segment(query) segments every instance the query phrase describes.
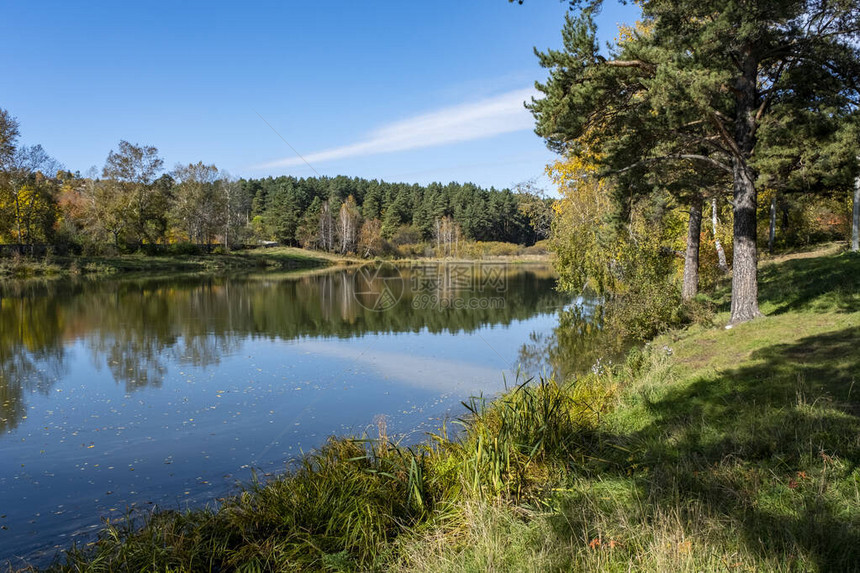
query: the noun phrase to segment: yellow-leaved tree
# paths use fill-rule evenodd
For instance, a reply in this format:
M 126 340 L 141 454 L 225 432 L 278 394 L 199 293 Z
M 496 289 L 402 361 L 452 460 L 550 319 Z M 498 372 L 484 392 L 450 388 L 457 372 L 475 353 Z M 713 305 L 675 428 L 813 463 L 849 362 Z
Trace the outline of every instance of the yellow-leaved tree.
M 647 338 L 664 328 L 676 325 L 684 318 L 678 281 L 681 264 L 676 252 L 670 247 L 684 231 L 678 210 L 672 208 L 671 198 L 655 196 L 632 199 L 623 213 L 619 213 L 618 189 L 614 189 L 608 179 L 601 178 L 591 155 L 581 149 L 577 155 L 558 161 L 547 168 L 548 175 L 557 186 L 561 197 L 554 205 L 555 216 L 551 243 L 562 288 L 578 292 L 589 291 L 603 298 L 605 320 L 621 332 L 636 338 Z

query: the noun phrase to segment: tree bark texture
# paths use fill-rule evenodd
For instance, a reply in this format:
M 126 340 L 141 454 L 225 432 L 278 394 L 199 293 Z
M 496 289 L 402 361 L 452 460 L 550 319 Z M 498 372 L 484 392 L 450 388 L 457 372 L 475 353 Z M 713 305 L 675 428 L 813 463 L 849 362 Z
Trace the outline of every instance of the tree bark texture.
M 755 144 L 756 81 L 758 64 L 748 51 L 741 63 L 743 73 L 736 83 L 736 104 L 734 140 L 737 148 L 732 161 L 733 180 L 734 218 L 733 232 L 734 242 L 731 313 L 730 323 L 735 324 L 751 320 L 761 316 L 758 306 L 757 263 L 757 247 L 756 243 L 757 227 L 757 194 L 752 170 L 747 163 Z
M 690 300 L 695 297 L 698 291 L 699 265 L 699 256 L 703 200 L 701 196 L 697 194 L 690 203 L 688 230 L 683 277 L 682 294 L 682 299 L 686 301 Z

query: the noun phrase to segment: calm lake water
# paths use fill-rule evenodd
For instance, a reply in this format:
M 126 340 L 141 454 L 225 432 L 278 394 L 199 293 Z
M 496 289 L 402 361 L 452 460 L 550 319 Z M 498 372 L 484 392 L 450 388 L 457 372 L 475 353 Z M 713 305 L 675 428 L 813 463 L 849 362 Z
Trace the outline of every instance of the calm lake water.
M 0 285 L 0 563 L 25 558 L 42 562 L 74 541 L 88 542 L 105 518 L 118 518 L 130 511 L 197 506 L 237 490 L 237 483 L 250 481 L 253 468 L 263 474 L 282 472 L 287 463 L 334 434 L 376 434 L 376 424 L 383 416 L 389 433 L 417 442 L 447 415 L 460 416 L 459 402 L 471 395 L 497 393 L 514 380 L 517 367 L 530 374 L 588 366 L 594 332 L 587 306 L 562 312 L 574 299 L 555 291 L 555 277 L 547 266 L 472 265 L 367 268 L 291 274 L 263 274 L 234 277 L 64 281 L 15 283 Z

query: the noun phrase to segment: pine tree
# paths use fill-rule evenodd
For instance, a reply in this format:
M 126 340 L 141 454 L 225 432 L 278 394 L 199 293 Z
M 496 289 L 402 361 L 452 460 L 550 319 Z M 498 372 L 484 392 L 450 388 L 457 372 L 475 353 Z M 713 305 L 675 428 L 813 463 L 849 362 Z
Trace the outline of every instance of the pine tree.
M 788 121 L 796 109 L 820 113 L 820 103 L 847 109 L 856 103 L 860 30 L 860 0 L 772 0 L 753 2 L 737 0 L 642 0 L 643 25 L 605 56 L 598 48 L 594 16 L 602 1 L 585 2 L 575 2 L 576 16 L 568 16 L 563 32 L 564 50 L 539 54 L 541 64 L 551 71 L 547 82 L 537 86 L 544 96 L 530 104 L 537 121 L 537 132 L 557 151 L 576 154 L 586 148 L 596 151 L 607 174 L 623 174 L 665 163 L 725 172 L 731 176 L 734 216 L 734 248 L 731 323 L 741 322 L 760 316 L 758 308 L 756 218 L 758 191 L 752 158 L 758 153 L 757 131 L 772 121 Z M 616 190 L 625 191 L 624 178 Z

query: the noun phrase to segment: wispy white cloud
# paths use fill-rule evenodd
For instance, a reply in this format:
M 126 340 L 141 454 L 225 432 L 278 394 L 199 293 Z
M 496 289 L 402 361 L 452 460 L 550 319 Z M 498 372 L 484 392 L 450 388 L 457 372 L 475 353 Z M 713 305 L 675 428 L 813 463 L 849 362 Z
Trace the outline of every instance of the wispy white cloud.
M 386 125 L 372 132 L 363 140 L 352 144 L 330 148 L 304 155 L 304 161 L 296 155 L 258 165 L 257 169 L 303 165 L 306 161 L 312 165 L 334 160 L 416 149 L 486 138 L 506 133 L 533 129 L 534 119 L 522 104 L 535 94 L 533 88 L 509 92 L 475 102 L 448 107 Z
M 354 363 L 359 363 L 371 368 L 385 379 L 390 379 L 410 385 L 441 392 L 486 392 L 490 393 L 500 390 L 505 376 L 509 379 L 516 374 L 513 370 L 443 359 L 436 357 L 375 350 L 368 352 L 337 342 L 329 342 L 317 340 L 308 340 L 295 343 L 304 351 L 349 360 Z M 494 351 L 490 348 L 485 350 L 491 358 Z

